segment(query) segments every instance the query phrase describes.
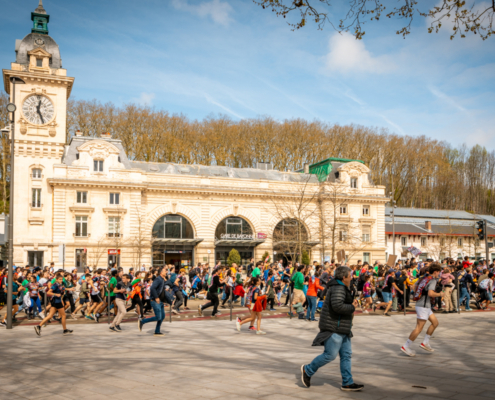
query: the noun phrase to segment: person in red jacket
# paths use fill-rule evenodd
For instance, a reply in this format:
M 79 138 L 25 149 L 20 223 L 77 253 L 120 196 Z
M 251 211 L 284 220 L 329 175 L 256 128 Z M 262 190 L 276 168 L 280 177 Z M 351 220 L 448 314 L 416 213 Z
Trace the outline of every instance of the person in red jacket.
M 307 300 L 308 304 L 307 311 L 306 320 L 311 321 L 318 321 L 315 318 L 315 313 L 318 299 L 317 295 L 319 290 L 324 290 L 324 287 L 320 285 L 319 277 L 320 275 L 320 271 L 316 271 L 314 276 L 309 279 L 308 287 L 306 297 L 307 295 Z

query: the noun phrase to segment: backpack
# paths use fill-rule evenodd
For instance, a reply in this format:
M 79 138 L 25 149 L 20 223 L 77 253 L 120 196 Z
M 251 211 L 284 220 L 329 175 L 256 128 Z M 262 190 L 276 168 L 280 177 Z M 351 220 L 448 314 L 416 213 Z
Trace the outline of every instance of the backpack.
M 479 283 L 479 288 L 484 290 L 488 289 L 489 285 L 489 283 L 490 279 L 485 279 Z
M 430 276 L 428 276 L 424 278 L 417 284 L 414 294 L 413 299 L 415 302 L 419 300 L 422 296 L 426 294 L 426 288 L 431 280 L 433 278 Z

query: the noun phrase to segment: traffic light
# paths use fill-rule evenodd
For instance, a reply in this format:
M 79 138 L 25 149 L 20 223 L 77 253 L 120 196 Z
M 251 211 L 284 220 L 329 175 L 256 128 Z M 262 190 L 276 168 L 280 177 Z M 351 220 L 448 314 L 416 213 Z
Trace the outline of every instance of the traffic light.
M 477 230 L 477 234 L 480 241 L 483 240 L 484 240 L 486 232 L 485 231 L 485 221 L 481 220 L 483 221 L 478 221 L 476 224 Z

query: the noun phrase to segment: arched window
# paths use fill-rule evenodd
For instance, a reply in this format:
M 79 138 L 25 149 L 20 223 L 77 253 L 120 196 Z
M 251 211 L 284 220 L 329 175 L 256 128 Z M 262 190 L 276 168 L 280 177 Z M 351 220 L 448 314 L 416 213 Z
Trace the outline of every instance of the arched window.
M 171 214 L 160 217 L 154 225 L 152 232 L 154 238 L 159 239 L 190 239 L 194 238 L 194 232 L 192 226 L 187 219 L 179 215 L 172 215 Z
M 253 231 L 249 223 L 244 219 L 240 217 L 227 217 L 221 221 L 218 225 L 216 229 L 215 236 L 217 240 L 222 239 L 247 239 L 245 240 L 253 239 Z
M 294 219 L 284 219 L 277 224 L 274 230 L 273 237 L 274 242 L 294 242 L 299 241 L 299 236 L 304 241 L 308 241 L 308 235 L 305 227 L 298 220 Z

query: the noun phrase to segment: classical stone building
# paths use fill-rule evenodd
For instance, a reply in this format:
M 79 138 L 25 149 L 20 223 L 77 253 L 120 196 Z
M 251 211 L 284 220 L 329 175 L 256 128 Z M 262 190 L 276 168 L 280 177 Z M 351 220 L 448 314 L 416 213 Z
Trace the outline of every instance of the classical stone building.
M 252 257 L 260 259 L 266 251 L 271 258 L 291 259 L 307 252 L 314 261 L 334 256 L 337 250 L 344 249 L 351 260 L 366 260 L 383 259 L 385 255 L 385 202 L 384 187 L 374 185 L 369 180 L 369 169 L 361 161 L 330 158 L 298 172 L 275 171 L 267 164 L 261 164 L 256 168 L 237 169 L 224 166 L 182 165 L 170 163 L 158 164 L 129 160 L 121 142 L 102 132 L 99 138 L 87 137 L 79 131 L 66 144 L 66 106 L 74 81 L 63 68 L 58 46 L 48 34 L 49 18 L 41 3 L 32 15 L 34 25 L 32 33 L 16 43 L 16 60 L 8 70 L 3 70 L 5 89 L 17 107 L 15 130 L 15 188 L 14 262 L 18 264 L 45 265 L 52 261 L 61 267 L 59 245 L 65 245 L 65 267 L 117 264 L 125 268 L 154 264 L 188 265 L 199 262 L 225 262 L 229 252 L 234 248 L 238 250 L 244 264 Z M 14 93 L 10 78 L 15 76 L 24 80 L 26 84 L 16 84 Z

